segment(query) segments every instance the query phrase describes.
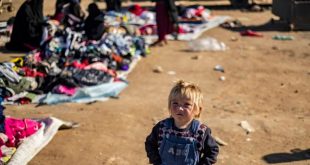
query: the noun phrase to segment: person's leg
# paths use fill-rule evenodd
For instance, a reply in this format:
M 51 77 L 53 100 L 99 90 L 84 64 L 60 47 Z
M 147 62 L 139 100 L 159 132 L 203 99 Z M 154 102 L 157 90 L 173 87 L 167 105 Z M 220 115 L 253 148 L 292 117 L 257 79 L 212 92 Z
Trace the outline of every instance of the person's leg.
M 157 30 L 158 40 L 153 44 L 150 46 L 163 46 L 165 42 L 166 43 L 167 43 L 166 36 L 167 33 L 168 35 L 167 26 L 169 23 L 169 17 L 168 12 L 167 10 L 164 2 L 158 2 L 157 1 L 155 10 L 156 12 L 156 18 Z

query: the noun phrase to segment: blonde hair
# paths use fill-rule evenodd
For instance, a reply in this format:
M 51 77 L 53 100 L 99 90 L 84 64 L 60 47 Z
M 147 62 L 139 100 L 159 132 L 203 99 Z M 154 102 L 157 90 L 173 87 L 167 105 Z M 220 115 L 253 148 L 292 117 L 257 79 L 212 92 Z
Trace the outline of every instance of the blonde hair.
M 172 89 L 171 89 L 168 100 L 168 107 L 170 111 L 172 105 L 171 104 L 172 100 L 173 100 L 176 98 L 188 98 L 193 102 L 194 106 L 194 110 L 198 110 L 198 114 L 194 117 L 199 118 L 202 108 L 202 104 L 203 96 L 200 87 L 193 83 L 182 81 L 184 80 L 180 80 L 178 81 L 177 81 Z

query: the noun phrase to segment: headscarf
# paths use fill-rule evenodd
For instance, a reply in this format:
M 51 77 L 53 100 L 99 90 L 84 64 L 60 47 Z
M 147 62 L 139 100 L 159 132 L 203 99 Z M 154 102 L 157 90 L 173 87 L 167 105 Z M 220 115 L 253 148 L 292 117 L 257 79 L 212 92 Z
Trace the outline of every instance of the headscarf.
M 89 16 L 91 17 L 95 17 L 101 14 L 102 13 L 98 7 L 96 3 L 93 3 L 89 4 L 88 8 Z

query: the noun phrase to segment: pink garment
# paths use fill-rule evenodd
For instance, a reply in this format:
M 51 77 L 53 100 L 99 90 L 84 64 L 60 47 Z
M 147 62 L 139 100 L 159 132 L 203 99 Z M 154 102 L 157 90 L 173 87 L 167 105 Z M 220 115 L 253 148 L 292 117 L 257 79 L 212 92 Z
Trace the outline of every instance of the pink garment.
M 7 117 L 4 122 L 5 134 L 7 135 L 8 139 L 7 143 L 6 141 L 6 146 L 11 147 L 17 147 L 23 139 L 35 133 L 41 126 L 42 125 L 38 122 L 30 119 L 16 119 L 8 117 Z
M 139 4 L 134 4 L 134 5 L 129 7 L 128 11 L 136 15 L 136 16 L 140 16 L 144 10 Z
M 41 54 L 40 52 L 36 52 L 33 56 L 34 57 L 34 61 L 37 62 L 38 62 L 42 61 Z
M 200 6 L 196 9 L 195 14 L 196 16 L 201 17 L 203 12 L 204 12 L 205 8 L 202 6 Z
M 54 87 L 53 92 L 60 94 L 65 94 L 71 96 L 75 94 L 76 90 L 77 89 L 73 87 L 73 88 L 68 87 L 63 85 L 57 85 L 59 86 Z
M 100 62 L 97 62 L 90 64 L 83 69 L 93 69 L 91 68 L 103 71 L 107 71 L 108 70 L 106 65 L 104 63 Z
M 84 69 L 96 69 L 101 71 L 106 72 L 113 76 L 117 76 L 116 75 L 115 71 L 111 70 L 109 70 L 105 64 L 101 62 L 96 62 L 94 63 L 93 63 L 85 67 Z

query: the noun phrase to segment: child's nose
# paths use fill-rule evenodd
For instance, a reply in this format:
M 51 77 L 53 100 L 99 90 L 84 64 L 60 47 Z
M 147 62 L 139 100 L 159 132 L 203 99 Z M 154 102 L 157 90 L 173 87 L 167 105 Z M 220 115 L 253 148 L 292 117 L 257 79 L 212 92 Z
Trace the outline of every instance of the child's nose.
M 179 105 L 178 108 L 178 110 L 182 110 L 183 111 L 184 110 L 183 106 Z

